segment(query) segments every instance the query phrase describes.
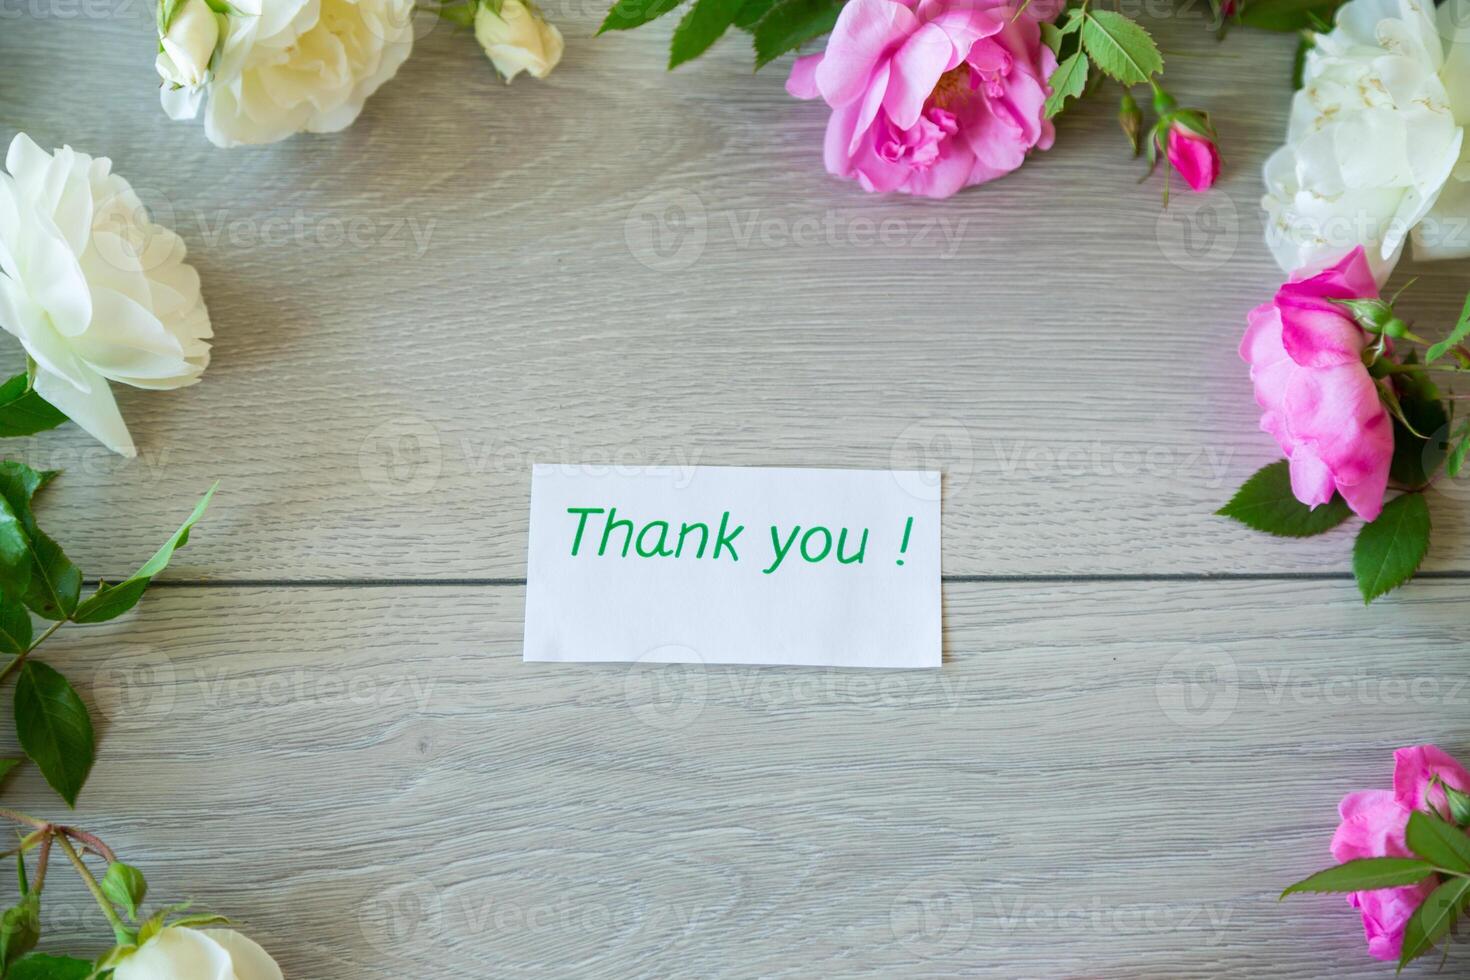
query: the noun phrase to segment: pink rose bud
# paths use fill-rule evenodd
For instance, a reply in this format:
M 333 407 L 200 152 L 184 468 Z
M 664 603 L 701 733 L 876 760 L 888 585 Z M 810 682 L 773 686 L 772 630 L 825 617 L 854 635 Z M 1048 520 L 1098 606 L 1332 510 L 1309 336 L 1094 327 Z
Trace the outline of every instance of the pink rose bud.
M 1170 163 L 1194 191 L 1203 192 L 1211 188 L 1218 178 L 1220 170 L 1220 159 L 1216 145 L 1210 138 L 1191 130 L 1176 122 L 1169 129 L 1167 140 L 1167 155 Z

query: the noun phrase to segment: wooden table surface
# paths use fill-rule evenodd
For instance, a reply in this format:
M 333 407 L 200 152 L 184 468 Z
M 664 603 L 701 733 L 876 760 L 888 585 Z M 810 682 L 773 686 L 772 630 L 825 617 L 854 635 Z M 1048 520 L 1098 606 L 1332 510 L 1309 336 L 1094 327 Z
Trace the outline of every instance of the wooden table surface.
M 101 758 L 72 821 L 101 832 L 150 875 L 155 892 L 230 913 L 298 979 L 677 976 L 1379 977 L 1353 913 L 1331 896 L 1276 902 L 1283 885 L 1326 864 L 1340 795 L 1389 782 L 1392 748 L 1421 741 L 1470 755 L 1465 484 L 1437 491 L 1429 576 L 1365 610 L 1348 575 L 1350 532 L 1281 543 L 1211 515 L 1245 477 L 1280 453 L 1262 432 L 1236 347 L 1246 313 L 1279 279 L 1261 239 L 1259 167 L 1285 130 L 1293 38 L 1240 32 L 1217 44 L 1198 5 L 1152 11 L 1177 96 L 1213 110 L 1227 155 L 1221 188 L 1160 207 L 1157 180 L 1140 186 L 1105 99 L 1065 115 L 1055 147 L 1006 180 L 939 202 L 866 195 L 822 172 L 823 108 L 788 98 L 781 66 L 751 75 L 747 45 L 735 39 L 670 77 L 662 68 L 669 26 L 592 40 L 602 2 L 563 0 L 545 6 L 569 38 L 565 62 L 547 82 L 500 85 L 470 38 L 438 26 L 347 133 L 224 152 L 158 109 L 151 8 L 141 0 L 0 0 L 0 132 L 107 155 L 191 246 L 218 337 L 204 383 L 179 393 L 119 392 L 141 458 L 117 459 L 71 427 L 5 446 L 7 455 L 62 470 L 41 515 L 90 577 L 126 575 L 220 478 L 216 504 L 156 591 L 126 620 L 58 635 L 48 659 L 76 678 L 102 729 Z M 527 665 L 519 660 L 531 462 L 943 468 L 946 666 L 935 672 Z M 59 873 L 46 912 L 51 947 L 95 952 L 104 940 L 82 894 Z M 1424 266 L 1407 303 L 1418 316 L 1453 315 L 1466 288 L 1464 263 Z M 31 770 L 6 785 L 13 805 L 56 812 L 59 804 Z

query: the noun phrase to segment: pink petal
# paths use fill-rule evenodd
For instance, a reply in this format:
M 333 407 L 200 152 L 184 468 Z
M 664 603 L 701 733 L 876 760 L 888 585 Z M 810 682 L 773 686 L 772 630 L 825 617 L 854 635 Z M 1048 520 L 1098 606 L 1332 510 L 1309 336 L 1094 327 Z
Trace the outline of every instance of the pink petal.
M 1276 296 L 1276 303 L 1282 318 L 1284 347 L 1295 362 L 1305 367 L 1330 367 L 1358 362 L 1365 343 L 1364 333 L 1342 309 L 1314 298 L 1294 295 L 1287 291 L 1289 287 L 1283 286 Z
M 1330 502 L 1336 490 L 1332 472 L 1317 455 L 1315 449 L 1309 445 L 1298 445 L 1290 459 L 1289 470 L 1293 494 L 1298 500 L 1312 508 Z
M 1432 779 L 1436 776 L 1453 787 L 1470 793 L 1470 775 L 1452 756 L 1432 744 L 1399 748 L 1395 753 L 1394 794 L 1400 805 L 1408 808 L 1421 810 L 1437 808 L 1441 813 L 1445 812 L 1446 803 L 1444 791 L 1437 786 L 1430 794 L 1429 787 Z
M 816 84 L 815 73 L 824 56 L 821 52 L 797 58 L 786 83 L 786 89 L 789 94 L 798 99 L 816 99 L 820 94 Z
M 857 100 L 867 91 L 871 77 L 880 65 L 899 44 L 918 29 L 919 23 L 912 10 L 892 0 L 852 0 L 843 7 L 829 39 L 823 59 L 815 73 L 816 83 L 827 103 L 834 108 L 845 106 Z
M 897 127 L 906 130 L 915 125 L 941 74 L 953 67 L 954 47 L 943 29 L 928 23 L 907 39 L 891 60 L 892 72 L 883 101 L 883 108 Z

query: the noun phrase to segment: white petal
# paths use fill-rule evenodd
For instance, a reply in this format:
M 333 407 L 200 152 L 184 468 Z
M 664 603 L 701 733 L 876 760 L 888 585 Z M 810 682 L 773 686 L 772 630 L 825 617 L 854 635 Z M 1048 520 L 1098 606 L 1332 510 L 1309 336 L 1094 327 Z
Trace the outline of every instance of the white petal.
M 284 980 L 281 969 L 262 947 L 249 938 L 235 931 L 210 929 L 202 932 L 227 951 L 231 957 L 236 980 Z
M 90 393 L 82 391 L 65 380 L 43 369 L 38 369 L 34 387 L 41 397 L 59 409 L 78 425 L 113 451 L 128 457 L 136 457 L 136 450 L 106 380 L 94 373 L 89 377 Z M 164 980 L 176 976 L 181 980 L 206 980 L 214 974 L 170 973 L 124 973 L 120 968 L 114 980 L 125 980 L 129 977 L 152 980 Z

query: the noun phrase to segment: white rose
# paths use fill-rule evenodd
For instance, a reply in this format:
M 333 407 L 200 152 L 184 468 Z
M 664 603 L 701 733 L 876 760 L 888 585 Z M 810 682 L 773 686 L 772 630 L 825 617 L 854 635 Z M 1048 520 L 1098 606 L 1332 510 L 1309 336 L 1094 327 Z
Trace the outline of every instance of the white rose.
M 234 931 L 222 929 L 198 930 L 180 927 L 168 927 L 155 935 L 120 963 L 114 970 L 113 980 L 283 980 L 282 971 L 272 958 L 254 941 Z
M 8 150 L 5 173 L 0 173 L 0 327 L 17 337 L 35 364 L 35 391 L 112 450 L 132 457 L 136 451 L 109 387 L 109 379 L 142 388 L 171 389 L 194 383 L 209 363 L 211 327 L 196 271 L 185 262 L 185 244 L 174 232 L 153 223 L 128 182 L 110 171 L 111 162 L 65 148 L 52 155 L 19 133 Z
M 486 3 L 481 3 L 475 17 L 475 36 L 499 73 L 509 82 L 523 70 L 537 79 L 545 78 L 560 61 L 564 47 L 563 37 L 558 29 L 544 20 L 521 0 L 503 0 L 499 15 Z
M 1287 142 L 1266 163 L 1267 240 L 1280 266 L 1287 272 L 1324 265 L 1362 244 L 1381 280 L 1391 270 L 1411 229 L 1429 213 L 1460 157 L 1463 141 L 1441 73 L 1446 64 L 1444 41 L 1424 0 L 1352 0 L 1338 10 L 1334 30 L 1319 36 L 1307 56 L 1302 88 L 1294 95 Z M 1460 7 L 1470 0 L 1447 0 L 1447 6 Z
M 161 50 L 157 56 L 156 67 L 165 82 L 176 86 L 195 87 L 203 84 L 219 38 L 219 22 L 217 16 L 204 0 L 188 0 L 181 9 L 177 9 L 166 31 L 160 39 Z
M 210 83 L 198 89 L 163 89 L 162 98 L 166 111 L 175 119 L 194 118 L 206 98 L 205 125 L 207 138 L 220 147 L 276 142 L 299 132 L 333 132 L 346 128 L 358 117 L 367 98 L 394 75 L 409 54 L 413 43 L 413 0 L 237 0 L 227 23 Z

